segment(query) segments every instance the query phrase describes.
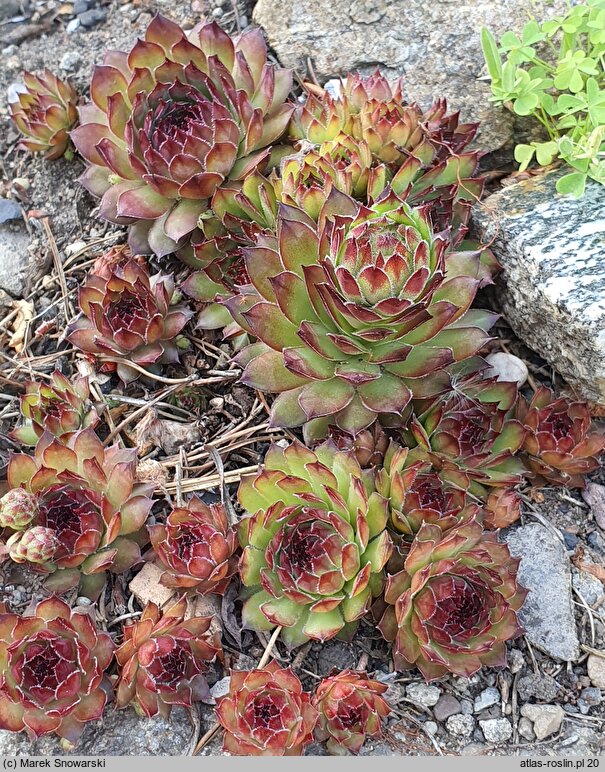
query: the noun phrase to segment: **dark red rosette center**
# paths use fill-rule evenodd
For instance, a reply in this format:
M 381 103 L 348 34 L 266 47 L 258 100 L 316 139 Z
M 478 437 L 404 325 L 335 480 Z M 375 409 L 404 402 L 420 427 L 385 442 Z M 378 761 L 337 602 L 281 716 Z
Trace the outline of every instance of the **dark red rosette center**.
M 86 539 L 88 548 L 85 553 L 90 554 L 94 553 L 100 542 L 103 526 L 100 507 L 100 496 L 93 491 L 62 485 L 49 486 L 42 496 L 39 503 L 38 525 L 48 528 L 53 531 L 59 545 L 55 554 L 55 560 L 78 553 L 79 540 Z

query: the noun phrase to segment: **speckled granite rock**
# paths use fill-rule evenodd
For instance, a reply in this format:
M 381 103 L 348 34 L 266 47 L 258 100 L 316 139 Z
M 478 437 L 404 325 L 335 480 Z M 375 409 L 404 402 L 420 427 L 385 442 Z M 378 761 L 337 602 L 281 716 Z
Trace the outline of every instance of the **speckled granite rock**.
M 562 172 L 553 172 L 505 188 L 474 208 L 473 219 L 478 235 L 487 241 L 495 240 L 492 247 L 503 267 L 498 287 L 498 296 L 503 312 L 516 334 L 543 357 L 588 399 L 605 403 L 605 186 L 589 181 L 584 197 L 578 200 L 556 194 L 555 183 Z
M 161 718 L 145 719 L 138 717 L 132 708 L 116 711 L 111 707 L 106 710 L 102 722 L 93 722 L 87 726 L 73 755 L 84 756 L 107 756 L 126 755 L 173 756 L 188 755 L 196 741 L 197 737 L 193 737 L 194 728 L 186 710 L 182 708 L 174 708 L 168 721 Z M 67 755 L 55 736 L 45 736 L 32 744 L 23 733 L 17 734 L 0 730 L 0 756 L 44 756 Z M 202 725 L 202 733 L 210 726 Z
M 483 150 L 496 150 L 512 138 L 512 115 L 503 108 L 496 108 L 488 100 L 490 89 L 488 80 L 478 80 L 485 71 L 479 36 L 482 26 L 487 25 L 498 34 L 510 29 L 520 31 L 526 20 L 527 0 L 462 0 L 438 2 L 389 0 L 297 0 L 258 0 L 253 19 L 265 29 L 270 43 L 285 66 L 292 66 L 304 73 L 309 58 L 320 81 L 357 69 L 367 73 L 378 66 L 390 77 L 404 75 L 407 95 L 425 106 L 438 96 L 446 96 L 452 108 L 461 110 L 463 121 L 481 121 L 480 143 Z M 566 6 L 562 1 L 533 0 L 532 11 L 536 18 L 545 18 Z
M 527 639 L 552 657 L 563 660 L 576 660 L 579 656 L 579 644 L 571 597 L 571 577 L 569 560 L 563 545 L 550 530 L 541 525 L 534 523 L 511 529 L 503 536 L 513 556 L 521 557 L 518 576 L 518 582 L 530 591 L 519 614 L 520 620 L 526 631 Z

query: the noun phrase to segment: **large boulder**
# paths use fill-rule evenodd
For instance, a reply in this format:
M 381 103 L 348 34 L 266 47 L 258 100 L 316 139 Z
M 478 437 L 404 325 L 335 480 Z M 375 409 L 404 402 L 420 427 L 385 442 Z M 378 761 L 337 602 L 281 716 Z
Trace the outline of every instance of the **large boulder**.
M 427 107 L 436 97 L 445 96 L 453 109 L 460 109 L 464 121 L 482 121 L 480 144 L 484 150 L 496 150 L 512 138 L 512 115 L 502 108 L 495 108 L 488 100 L 491 92 L 488 80 L 479 78 L 486 73 L 480 43 L 480 29 L 485 25 L 499 35 L 510 28 L 519 32 L 527 21 L 527 0 L 480 0 L 429 2 L 425 0 L 378 0 L 371 2 L 359 0 L 258 0 L 254 13 L 254 20 L 265 29 L 269 42 L 283 64 L 304 72 L 309 58 L 317 78 L 321 81 L 358 69 L 366 73 L 378 67 L 390 78 L 404 74 L 407 96 Z M 566 7 L 562 1 L 537 0 L 531 4 L 532 14 L 540 20 Z
M 477 235 L 486 242 L 493 242 L 492 248 L 503 268 L 497 287 L 497 299 L 507 320 L 517 335 L 546 360 L 588 399 L 605 404 L 605 218 L 605 186 L 590 181 L 582 199 L 558 195 L 555 188 L 556 181 L 563 172 L 557 171 L 534 177 L 503 189 L 474 207 L 473 219 Z

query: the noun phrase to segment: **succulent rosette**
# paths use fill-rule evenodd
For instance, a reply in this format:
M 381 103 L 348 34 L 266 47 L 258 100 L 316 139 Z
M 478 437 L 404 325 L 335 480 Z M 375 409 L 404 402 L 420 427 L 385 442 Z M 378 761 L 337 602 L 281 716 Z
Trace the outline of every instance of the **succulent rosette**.
M 237 534 L 234 528 L 229 525 L 225 508 L 222 504 L 207 505 L 194 495 L 184 507 L 176 508 L 169 513 L 165 525 L 153 525 L 148 528 L 151 542 L 156 554 L 167 570 L 160 579 L 165 586 L 194 590 L 201 594 L 223 594 L 238 566 L 234 554 L 238 546 Z
M 445 531 L 438 524 L 426 523 L 421 526 L 405 560 L 404 570 L 387 578 L 385 600 L 388 606 L 378 626 L 386 639 L 393 642 L 394 661 L 396 669 L 418 668 L 427 681 L 436 680 L 449 673 L 468 678 L 483 666 L 498 667 L 506 664 L 506 642 L 522 633 L 516 613 L 522 606 L 527 592 L 517 584 L 516 575 L 520 559 L 511 557 L 507 545 L 498 542 L 496 532 L 485 532 L 473 512 L 469 511 L 464 521 Z
M 8 528 L 12 530 L 19 531 L 23 530 L 28 527 L 35 517 L 38 510 L 37 496 L 21 488 L 15 488 L 7 492 L 0 500 L 0 528 Z
M 241 522 L 239 534 L 243 552 L 240 563 L 240 576 L 248 591 L 242 613 L 244 624 L 258 630 L 268 630 L 277 625 L 284 626 L 280 637 L 291 647 L 300 645 L 309 639 L 324 641 L 337 635 L 350 635 L 383 587 L 382 571 L 391 553 L 391 540 L 385 529 L 388 517 L 387 501 L 363 483 L 361 467 L 352 452 L 338 451 L 333 444 L 325 443 L 312 452 L 297 442 L 283 449 L 273 445 L 267 453 L 262 471 L 241 481 L 238 494 L 241 505 L 251 516 Z
M 516 383 L 498 382 L 493 379 L 483 379 L 478 375 L 465 381 L 457 381 L 457 375 L 453 377 L 457 387 L 441 398 L 414 403 L 414 413 L 402 434 L 405 445 L 413 449 L 410 453 L 410 460 L 428 461 L 442 480 L 482 500 L 487 497 L 487 489 L 513 486 L 523 481 L 526 472 L 523 462 L 516 456 L 522 447 L 526 432 L 521 422 L 511 417 L 511 409 L 517 397 Z
M 265 668 L 251 671 L 231 671 L 229 693 L 218 700 L 216 711 L 217 719 L 225 730 L 223 750 L 233 755 L 244 756 L 298 756 L 302 754 L 304 747 L 312 741 L 314 728 L 317 720 L 317 710 L 311 705 L 310 694 L 304 691 L 298 677 L 288 668 L 282 668 L 273 660 Z
M 77 108 L 78 94 L 70 84 L 63 81 L 46 68 L 43 75 L 37 76 L 29 72 L 23 72 L 23 87 L 17 89 L 16 100 L 10 103 L 11 118 L 23 136 L 19 146 L 34 152 L 43 152 L 47 160 L 54 160 L 64 155 L 70 144 L 69 132 L 78 120 L 78 112 Z
M 31 526 L 52 530 L 57 542 L 52 561 L 33 565 L 37 570 L 51 575 L 46 585 L 58 593 L 80 584 L 80 593 L 96 597 L 102 589 L 106 571 L 123 572 L 141 560 L 138 540 L 152 504 L 153 484 L 136 484 L 136 449 L 121 449 L 117 446 L 105 448 L 91 428 L 73 433 L 64 444 L 46 432 L 39 441 L 33 456 L 17 453 L 10 458 L 8 469 L 8 482 L 11 489 L 22 489 L 36 496 L 37 511 Z
M 367 738 L 379 737 L 381 733 L 381 720 L 391 712 L 391 708 L 382 696 L 387 690 L 387 685 L 368 678 L 367 674 L 350 670 L 344 670 L 322 680 L 317 687 L 312 698 L 312 703 L 318 710 L 319 718 L 315 734 L 319 740 L 327 740 L 327 748 L 332 755 L 343 755 L 349 752 L 358 753 Z
M 187 601 L 184 596 L 162 614 L 155 603 L 148 603 L 140 619 L 134 623 L 124 627 L 124 641 L 116 651 L 116 659 L 120 668 L 119 676 L 116 686 L 116 707 L 121 708 L 131 704 L 148 718 L 159 714 L 165 718 L 169 716 L 173 705 L 190 706 L 196 701 L 210 699 L 209 687 L 204 676 L 209 664 L 220 653 L 220 643 L 208 631 L 212 618 L 193 616 L 186 620 Z
M 453 526 L 463 517 L 467 507 L 473 503 L 466 491 L 455 487 L 442 480 L 430 465 L 421 461 L 411 462 L 409 450 L 391 441 L 384 457 L 384 465 L 375 471 L 374 482 L 379 493 L 389 500 L 391 511 L 391 524 L 394 529 L 407 537 L 414 536 L 425 522 L 438 523 L 443 530 Z
M 553 394 L 547 387 L 541 387 L 535 394 L 530 402 L 520 398 L 517 409 L 517 416 L 526 428 L 526 434 L 523 448 L 523 457 L 528 467 L 537 478 L 558 485 L 570 487 L 584 487 L 584 475 L 599 467 L 598 457 L 605 447 L 605 434 L 590 431 L 591 418 L 588 406 L 581 402 L 570 401 L 564 398 L 555 399 Z
M 111 248 L 95 259 L 94 263 L 90 269 L 90 273 L 98 276 L 104 279 L 109 280 L 117 268 L 122 268 L 129 262 L 133 260 L 144 268 L 147 264 L 147 258 L 141 255 L 133 256 L 130 247 L 126 244 L 119 244 Z
M 9 556 L 13 562 L 20 563 L 46 564 L 51 562 L 60 545 L 53 529 L 39 526 L 35 526 L 24 531 L 17 531 L 8 539 L 6 544 Z
M 246 267 L 251 283 L 248 291 L 225 301 L 236 322 L 259 340 L 241 352 L 237 360 L 245 367 L 241 381 L 259 390 L 279 393 L 271 408 L 271 424 L 290 427 L 305 424 L 305 439 L 326 437 L 329 424 L 355 435 L 379 418 L 400 424 L 410 399 L 440 394 L 451 384 L 444 368 L 451 363 L 474 356 L 489 339 L 486 331 L 496 318 L 491 312 L 469 309 L 485 273 L 479 252 L 449 252 L 446 237 L 433 235 L 426 211 L 412 208 L 392 194 L 368 209 L 336 190 L 332 190 L 320 217 L 319 227 L 299 208 L 281 205 L 276 237 L 260 237 L 257 246 L 246 250 Z
M 373 468 L 382 464 L 389 445 L 389 439 L 380 425 L 376 423 L 369 429 L 363 430 L 355 436 L 339 429 L 335 426 L 330 426 L 328 439 L 340 450 L 353 451 L 358 462 L 363 469 Z
M 518 493 L 514 489 L 498 488 L 489 493 L 485 503 L 485 513 L 483 519 L 483 523 L 485 527 L 497 529 L 500 528 L 506 528 L 519 519 L 521 515 L 521 499 Z
M 108 634 L 97 630 L 86 611 L 72 610 L 55 596 L 39 603 L 33 612 L 24 616 L 9 613 L 0 615 L 0 729 L 16 732 L 26 731 L 32 739 L 51 733 L 58 735 L 67 749 L 73 749 L 87 722 L 101 718 L 110 690 L 110 685 L 104 674 L 113 657 L 113 644 Z
M 268 65 L 265 42 L 260 30 L 249 30 L 232 40 L 216 23 L 202 23 L 186 34 L 177 24 L 157 15 L 129 53 L 110 51 L 102 65 L 95 68 L 91 86 L 91 103 L 79 109 L 81 125 L 71 134 L 75 145 L 91 166 L 80 181 L 94 195 L 101 197 L 101 216 L 113 222 L 132 224 L 130 242 L 134 252 L 142 254 L 152 252 L 163 256 L 184 247 L 186 256 L 193 257 L 199 245 L 203 251 L 205 238 L 197 226 L 217 188 L 227 180 L 241 180 L 256 169 L 267 164 L 272 146 L 285 131 L 293 108 L 285 102 L 291 86 L 291 71 Z
M 49 382 L 35 382 L 31 381 L 26 384 L 25 394 L 20 395 L 20 407 L 22 422 L 9 436 L 25 445 L 34 445 L 45 431 L 60 439 L 65 440 L 74 432 L 82 428 L 95 427 L 99 420 L 96 411 L 89 401 L 90 394 L 88 378 L 81 376 L 69 380 L 60 371 L 56 370 L 51 374 Z
M 172 304 L 175 286 L 172 276 L 159 274 L 150 277 L 146 268 L 133 259 L 123 264 L 117 264 L 107 278 L 90 273 L 79 291 L 79 304 L 83 315 L 69 325 L 67 335 L 70 342 L 84 352 L 105 356 L 116 363 L 116 370 L 121 380 L 127 383 L 138 378 L 140 373 L 128 363 L 135 363 L 146 369 L 178 361 L 178 347 L 175 338 L 194 313 L 183 303 Z

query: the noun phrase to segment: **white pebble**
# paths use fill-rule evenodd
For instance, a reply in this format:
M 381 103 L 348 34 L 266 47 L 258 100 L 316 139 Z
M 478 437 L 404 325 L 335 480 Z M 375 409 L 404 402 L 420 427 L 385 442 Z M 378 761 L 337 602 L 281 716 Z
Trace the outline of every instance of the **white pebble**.
M 504 352 L 497 352 L 486 357 L 486 360 L 492 367 L 484 373 L 486 377 L 496 377 L 500 381 L 516 382 L 520 388 L 526 381 L 528 377 L 528 369 L 525 363 L 519 358 L 514 355 Z

